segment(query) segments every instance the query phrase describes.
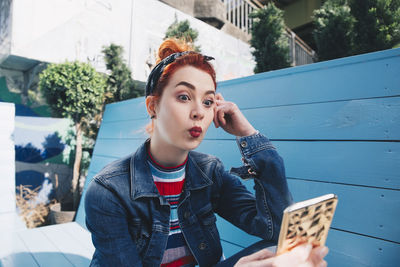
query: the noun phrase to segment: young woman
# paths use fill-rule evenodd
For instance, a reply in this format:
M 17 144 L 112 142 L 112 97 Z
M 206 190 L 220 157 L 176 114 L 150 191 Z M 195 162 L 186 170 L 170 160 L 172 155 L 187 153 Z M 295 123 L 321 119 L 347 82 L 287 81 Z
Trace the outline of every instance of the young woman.
M 234 103 L 225 101 L 221 94 L 216 93 L 215 71 L 209 62 L 213 58 L 191 51 L 172 40 L 166 40 L 159 49 L 159 62 L 149 76 L 146 87 L 146 106 L 152 122 L 149 128 L 150 138 L 132 155 L 110 164 L 94 177 L 87 190 L 85 202 L 87 228 L 91 231 L 93 243 L 96 249 L 90 266 L 215 266 L 324 266 L 323 258 L 327 252 L 325 247 L 312 248 L 304 245 L 279 256 L 275 256 L 267 250 L 252 252 L 277 242 L 283 211 L 292 201 L 287 184 L 282 160 L 268 139 L 253 128 Z M 237 142 L 244 163 L 242 167 L 232 169 L 236 176 L 226 171 L 220 160 L 213 156 L 191 151 L 199 146 L 212 122 L 237 138 Z M 250 234 L 258 236 L 264 240 L 232 258 L 224 260 L 218 232 L 215 213 Z M 256 195 L 251 194 L 242 184 L 237 176 L 254 178 Z

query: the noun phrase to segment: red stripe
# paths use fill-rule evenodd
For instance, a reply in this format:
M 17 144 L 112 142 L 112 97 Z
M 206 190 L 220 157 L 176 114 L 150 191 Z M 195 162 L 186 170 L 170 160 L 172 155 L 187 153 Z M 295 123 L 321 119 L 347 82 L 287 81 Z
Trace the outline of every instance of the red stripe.
M 179 229 L 181 227 L 178 225 L 176 226 L 171 226 L 170 229 L 171 230 Z
M 166 182 L 155 182 L 156 187 L 157 187 L 160 194 L 165 196 L 172 195 L 178 195 L 182 193 L 182 190 L 184 183 L 185 180 L 183 180 L 179 182 L 164 183 Z
M 189 255 L 181 258 L 169 263 L 161 264 L 161 267 L 178 267 L 191 263 L 195 263 L 195 260 L 193 256 L 191 255 Z

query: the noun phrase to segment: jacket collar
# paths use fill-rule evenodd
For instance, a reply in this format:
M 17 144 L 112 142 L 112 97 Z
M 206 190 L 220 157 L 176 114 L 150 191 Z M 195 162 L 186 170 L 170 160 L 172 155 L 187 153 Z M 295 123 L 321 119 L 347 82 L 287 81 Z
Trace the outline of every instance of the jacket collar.
M 150 138 L 139 147 L 130 160 L 130 182 L 131 198 L 135 200 L 142 197 L 160 197 L 158 190 L 154 183 L 150 168 L 147 161 L 147 144 Z M 212 180 L 203 172 L 196 162 L 190 151 L 189 153 L 186 168 L 186 173 L 184 190 L 197 190 L 213 184 Z

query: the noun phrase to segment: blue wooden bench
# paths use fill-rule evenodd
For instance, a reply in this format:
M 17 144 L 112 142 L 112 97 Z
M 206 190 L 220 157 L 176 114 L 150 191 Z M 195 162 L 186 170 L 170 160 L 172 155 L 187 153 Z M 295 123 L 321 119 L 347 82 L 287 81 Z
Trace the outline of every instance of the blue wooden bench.
M 337 211 L 328 239 L 330 253 L 327 259 L 330 266 L 392 266 L 400 261 L 400 155 L 400 49 L 396 49 L 270 72 L 219 83 L 217 89 L 226 99 L 235 101 L 253 125 L 271 139 L 284 159 L 290 188 L 296 201 L 303 200 L 327 193 L 335 193 L 340 197 Z M 107 106 L 97 141 L 87 181 L 106 164 L 120 157 L 131 154 L 147 137 L 143 130 L 149 120 L 145 110 L 144 97 Z M 228 168 L 241 165 L 239 152 L 233 138 L 221 130 L 211 127 L 204 141 L 197 150 L 218 156 Z M 237 229 L 219 217 L 218 222 L 225 255 L 229 256 L 244 247 L 258 240 Z M 253 184 L 250 180 L 244 184 L 252 191 Z M 80 208 L 78 215 L 79 220 L 83 220 L 84 214 Z
M 284 159 L 290 188 L 296 201 L 303 200 L 327 193 L 336 193 L 339 197 L 339 203 L 327 242 L 331 252 L 327 258 L 329 266 L 396 266 L 400 260 L 400 182 L 400 48 L 266 73 L 219 83 L 218 90 L 228 100 L 235 101 L 253 125 L 271 139 Z M 14 260 L 33 258 L 38 266 L 87 266 L 93 249 L 90 242 L 90 235 L 84 228 L 84 208 L 80 205 L 75 223 L 45 227 L 17 233 L 16 245 L 20 254 L 14 254 Z M 132 153 L 147 137 L 143 130 L 149 120 L 145 110 L 144 97 L 107 105 L 96 144 L 85 187 L 94 175 L 109 162 Z M 240 155 L 233 137 L 211 126 L 205 140 L 197 150 L 218 156 L 228 168 L 241 165 Z M 258 238 L 250 236 L 226 222 L 221 217 L 217 221 L 223 245 L 224 255 L 229 256 L 250 244 L 256 242 Z M 252 191 L 252 181 L 246 181 L 245 185 Z M 65 265 L 59 264 L 62 257 Z M 20 266 L 37 266 L 33 265 L 15 265 Z

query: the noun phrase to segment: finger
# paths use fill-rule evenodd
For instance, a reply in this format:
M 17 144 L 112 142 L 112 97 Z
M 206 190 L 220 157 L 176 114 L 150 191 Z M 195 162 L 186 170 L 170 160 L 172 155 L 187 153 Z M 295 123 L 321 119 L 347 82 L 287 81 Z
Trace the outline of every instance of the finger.
M 224 99 L 221 93 L 217 93 L 215 97 L 217 101 L 218 100 L 224 101 Z
M 299 246 L 298 246 L 293 249 L 289 252 L 284 253 L 275 258 L 275 262 L 277 266 L 296 266 L 302 264 L 306 264 L 305 266 L 307 266 L 307 260 L 309 258 L 312 247 L 310 244 L 304 244 Z
M 318 246 L 312 250 L 310 254 L 310 258 L 312 261 L 316 266 L 319 266 L 319 263 L 323 262 L 324 257 L 328 254 L 329 250 L 326 246 Z
M 275 255 L 274 253 L 267 249 L 263 249 L 255 253 L 249 255 L 245 257 L 247 261 L 251 261 L 260 260 L 264 259 L 269 258 Z
M 224 117 L 225 115 L 225 114 L 224 110 L 220 109 L 218 112 L 218 121 L 219 125 L 224 126 L 226 125 L 226 121 Z
M 219 126 L 218 120 L 217 117 L 218 110 L 216 106 L 214 108 L 214 117 L 213 119 L 215 127 L 218 128 Z

